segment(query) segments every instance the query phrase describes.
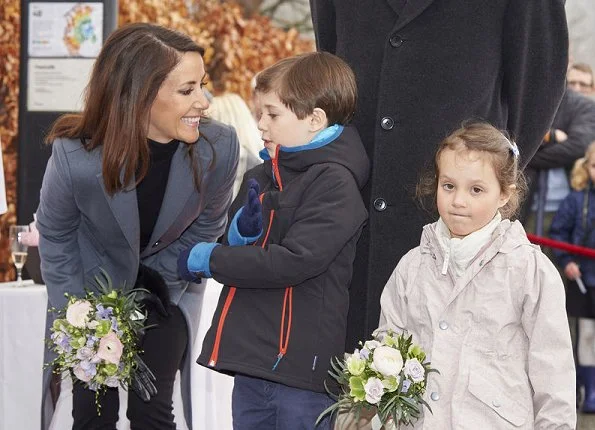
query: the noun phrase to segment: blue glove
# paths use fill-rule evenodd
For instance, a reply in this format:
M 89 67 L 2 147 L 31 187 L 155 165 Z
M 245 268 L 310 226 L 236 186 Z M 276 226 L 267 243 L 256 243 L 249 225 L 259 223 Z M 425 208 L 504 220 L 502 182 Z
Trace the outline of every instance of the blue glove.
M 238 232 L 244 237 L 250 237 L 259 236 L 262 232 L 262 207 L 259 196 L 260 190 L 259 183 L 254 179 L 252 178 L 248 180 L 248 188 L 246 196 L 246 200 L 242 211 L 237 220 Z
M 258 182 L 254 179 L 249 179 L 245 205 L 241 208 L 236 213 L 230 225 L 228 233 L 228 241 L 230 245 L 234 246 L 250 244 L 256 241 L 262 233 L 263 228 L 262 217 L 262 207 L 259 196 L 260 191 Z
M 178 259 L 178 271 L 181 278 L 187 281 L 194 282 L 198 282 L 202 278 L 210 278 L 212 277 L 209 266 L 211 253 L 215 247 L 219 245 L 218 243 L 212 243 L 202 242 L 188 248 L 180 253 Z

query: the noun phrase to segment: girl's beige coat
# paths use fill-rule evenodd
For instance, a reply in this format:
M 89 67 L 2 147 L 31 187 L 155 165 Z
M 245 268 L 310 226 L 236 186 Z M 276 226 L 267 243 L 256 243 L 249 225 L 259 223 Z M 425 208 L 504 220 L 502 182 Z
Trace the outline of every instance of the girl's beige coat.
M 520 223 L 504 220 L 496 229 L 489 244 L 480 252 L 460 278 L 454 279 L 450 267 L 446 275 L 441 274 L 443 254 L 435 233 L 435 223 L 424 227 L 420 245 L 402 258 L 384 289 L 381 300 L 380 329 L 407 330 L 428 354 L 428 358 L 441 374 L 430 373 L 425 398 L 432 408 L 433 414 L 426 411 L 415 427 L 419 429 L 574 429 L 576 422 L 575 399 L 575 372 L 569 330 L 565 310 L 565 299 L 563 283 L 555 267 L 538 247 L 530 244 Z

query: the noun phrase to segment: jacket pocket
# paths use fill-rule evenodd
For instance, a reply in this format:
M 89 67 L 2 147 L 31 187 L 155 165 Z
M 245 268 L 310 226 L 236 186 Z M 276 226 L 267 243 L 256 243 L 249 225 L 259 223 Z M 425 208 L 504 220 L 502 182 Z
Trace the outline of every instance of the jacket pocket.
M 480 374 L 476 372 L 471 372 L 469 378 L 469 384 L 468 389 L 470 393 L 501 417 L 515 427 L 519 427 L 525 424 L 529 415 L 529 410 L 524 404 L 513 398 L 501 389 L 497 387 L 491 382 Z

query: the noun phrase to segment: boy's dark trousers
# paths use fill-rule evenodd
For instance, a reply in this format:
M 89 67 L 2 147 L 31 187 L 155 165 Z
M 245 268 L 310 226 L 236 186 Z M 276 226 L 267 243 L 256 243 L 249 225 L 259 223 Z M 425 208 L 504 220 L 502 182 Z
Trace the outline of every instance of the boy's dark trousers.
M 319 414 L 332 404 L 333 400 L 325 394 L 291 387 L 262 379 L 237 374 L 234 379 L 234 385 L 232 397 L 232 406 L 233 426 L 234 430 L 331 430 L 331 419 L 327 416 L 318 426 L 314 426 Z
M 172 398 L 175 375 L 180 366 L 187 343 L 188 336 L 186 322 L 179 308 L 171 304 L 169 317 L 164 317 L 154 310 L 149 311 L 146 325 L 157 324 L 157 327 L 151 328 L 146 331 L 141 346 L 144 351 L 142 359 L 155 375 L 157 380 L 155 383 L 158 393 L 146 403 L 130 389 L 128 393 L 127 416 L 131 423 L 131 430 L 161 430 L 176 429 L 174 422 Z M 115 430 L 118 419 L 119 403 L 118 390 L 114 387 L 107 390 L 101 401 L 101 416 L 97 415 L 94 392 L 86 388 L 79 381 L 73 384 L 73 430 Z

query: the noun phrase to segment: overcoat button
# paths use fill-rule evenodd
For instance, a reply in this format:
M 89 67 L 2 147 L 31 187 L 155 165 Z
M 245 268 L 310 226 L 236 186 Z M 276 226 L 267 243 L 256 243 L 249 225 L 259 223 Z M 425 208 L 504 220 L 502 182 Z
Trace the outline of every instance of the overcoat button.
M 381 198 L 376 198 L 373 203 L 375 210 L 380 212 L 385 210 L 387 208 L 387 204 L 385 200 Z
M 392 47 L 396 48 L 400 47 L 403 43 L 403 39 L 398 35 L 392 35 L 394 36 L 390 37 L 389 42 Z
M 440 398 L 440 396 L 438 392 L 432 392 L 430 396 L 431 400 L 436 401 L 438 401 Z
M 390 130 L 394 128 L 394 121 L 392 118 L 388 117 L 383 117 L 381 120 L 381 128 L 385 130 Z
M 447 330 L 449 326 L 449 324 L 445 321 L 440 321 L 439 324 L 439 328 L 442 330 Z

